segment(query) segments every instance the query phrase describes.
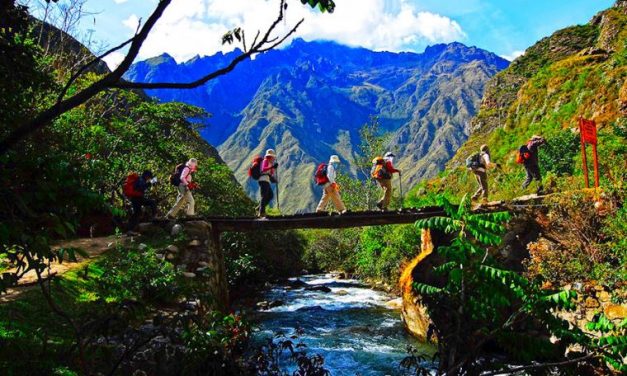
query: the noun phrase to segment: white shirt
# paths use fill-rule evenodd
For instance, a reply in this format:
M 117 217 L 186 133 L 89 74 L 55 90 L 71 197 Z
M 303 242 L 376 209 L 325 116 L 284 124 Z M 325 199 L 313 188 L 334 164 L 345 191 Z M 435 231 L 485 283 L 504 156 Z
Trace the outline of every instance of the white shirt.
M 327 177 L 329 181 L 328 184 L 332 184 L 335 183 L 336 175 L 337 175 L 335 167 L 330 163 L 327 166 Z
M 491 162 L 489 154 L 483 152 L 479 155 L 481 155 L 481 159 L 482 165 L 485 167 L 480 167 L 476 169 L 476 170 L 485 172 L 486 168 L 490 168 L 491 166 Z

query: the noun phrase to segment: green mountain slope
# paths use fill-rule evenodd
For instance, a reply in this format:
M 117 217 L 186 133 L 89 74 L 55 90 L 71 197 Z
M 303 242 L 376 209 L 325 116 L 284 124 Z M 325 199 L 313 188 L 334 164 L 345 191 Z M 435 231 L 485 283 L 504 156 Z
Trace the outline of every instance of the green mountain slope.
M 447 165 L 447 170 L 441 177 L 428 183 L 436 190 L 445 191 L 457 196 L 474 189 L 474 179 L 463 167 L 466 157 L 477 150 L 481 144 L 487 143 L 491 149 L 493 159 L 503 164 L 505 170 L 492 173 L 492 198 L 508 198 L 525 193 L 518 187 L 523 179 L 523 169 L 514 163 L 517 148 L 533 134 L 543 134 L 551 144 L 540 154 L 545 180 L 558 191 L 582 187 L 582 164 L 579 150 L 577 125 L 579 116 L 597 121 L 599 132 L 599 149 L 602 185 L 621 185 L 625 178 L 625 133 L 627 125 L 627 1 L 621 0 L 615 6 L 596 15 L 587 24 L 563 29 L 537 42 L 507 68 L 489 81 L 479 112 L 471 123 L 471 136 Z M 556 166 L 567 165 L 566 172 Z

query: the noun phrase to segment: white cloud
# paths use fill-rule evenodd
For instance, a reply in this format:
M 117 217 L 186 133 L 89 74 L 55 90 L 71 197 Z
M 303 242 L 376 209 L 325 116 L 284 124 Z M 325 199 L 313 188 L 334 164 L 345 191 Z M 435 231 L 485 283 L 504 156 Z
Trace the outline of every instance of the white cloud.
M 122 4 L 127 2 L 129 0 L 112 0 L 117 4 Z
M 525 51 L 523 50 L 516 50 L 512 52 L 509 54 L 500 56 L 507 60 L 512 61 L 521 56 L 524 55 Z
M 110 54 L 103 59 L 110 69 L 113 70 L 118 67 L 119 64 L 121 63 L 125 56 L 125 54 L 116 51 Z
M 408 0 L 338 0 L 334 14 L 322 13 L 296 1 L 288 1 L 285 19 L 277 28 L 277 35 L 290 29 L 301 17 L 306 19 L 294 36 L 309 40 L 324 39 L 354 46 L 360 46 L 376 50 L 387 50 L 394 51 L 423 49 L 424 45 L 465 39 L 466 35 L 459 24 L 450 18 L 430 12 L 417 11 Z M 157 24 L 142 48 L 139 58 L 145 58 L 167 52 L 178 61 L 186 60 L 196 55 L 210 55 L 220 51 L 232 50 L 235 46 L 221 46 L 221 37 L 227 30 L 241 26 L 247 32 L 248 42 L 252 40 L 257 30 L 265 30 L 276 17 L 278 10 L 278 0 L 174 0 Z M 135 30 L 138 19 L 134 14 L 123 22 L 129 29 Z

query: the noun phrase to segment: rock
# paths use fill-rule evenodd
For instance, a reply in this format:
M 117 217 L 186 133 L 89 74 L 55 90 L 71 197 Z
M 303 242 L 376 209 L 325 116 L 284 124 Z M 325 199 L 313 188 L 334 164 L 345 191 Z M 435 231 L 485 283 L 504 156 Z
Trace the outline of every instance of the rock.
M 347 279 L 347 274 L 345 272 L 342 272 L 338 273 L 338 274 L 336 278 L 342 280 Z
M 204 267 L 208 267 L 209 265 L 210 264 L 204 261 L 200 261 L 199 260 L 198 265 Z
M 394 299 L 389 301 L 385 303 L 385 306 L 390 309 L 397 310 L 398 310 L 402 309 L 403 303 L 403 301 L 401 297 Z
M 599 307 L 599 302 L 595 299 L 591 297 L 587 297 L 584 302 L 584 307 L 589 308 L 595 308 Z
M 204 273 L 209 270 L 209 268 L 205 266 L 206 267 L 200 267 L 196 268 L 196 272 L 201 274 Z
M 138 250 L 140 251 L 144 251 L 149 247 L 146 244 L 142 243 L 141 242 L 138 246 Z
M 176 236 L 180 234 L 183 230 L 183 226 L 180 224 L 175 224 L 172 228 L 170 232 L 171 237 L 172 236 Z
M 308 285 L 300 279 L 297 279 L 293 281 L 288 281 L 288 285 L 291 287 L 304 287 Z
M 179 253 L 179 248 L 175 245 L 170 245 L 166 247 L 166 251 L 172 253 Z
M 166 260 L 171 261 L 175 260 L 177 256 L 176 255 L 172 253 L 168 253 L 166 256 Z
M 202 243 L 198 240 L 194 240 L 190 241 L 188 245 L 191 247 L 197 247 L 202 245 Z
M 195 278 L 196 276 L 196 274 L 191 272 L 183 272 L 182 275 L 187 278 Z
M 342 296 L 348 295 L 348 291 L 341 289 L 343 290 L 338 290 L 336 293 L 337 295 Z
M 606 291 L 602 291 L 597 294 L 597 295 L 598 300 L 601 302 L 609 302 L 611 299 L 611 295 Z
M 610 304 L 605 307 L 605 308 L 604 312 L 606 317 L 611 320 L 619 319 L 623 319 L 627 318 L 627 304 L 620 304 L 622 305 L 614 304 Z
M 308 275 L 309 273 L 309 271 L 305 269 L 304 269 L 300 271 L 300 274 L 303 275 Z
M 164 235 L 164 229 L 161 227 L 155 224 L 151 223 L 141 223 L 136 227 L 136 231 L 142 235 L 147 236 L 157 236 Z
M 271 301 L 268 305 L 269 308 L 272 308 L 282 306 L 285 304 L 284 301 L 278 300 L 273 300 L 275 301 Z
M 162 260 L 166 259 L 165 258 L 165 255 L 160 253 L 159 253 L 155 255 L 157 259 Z
M 322 286 L 310 286 L 305 288 L 305 290 L 310 291 L 316 291 L 328 293 L 332 291 L 330 287 L 324 286 L 320 285 Z

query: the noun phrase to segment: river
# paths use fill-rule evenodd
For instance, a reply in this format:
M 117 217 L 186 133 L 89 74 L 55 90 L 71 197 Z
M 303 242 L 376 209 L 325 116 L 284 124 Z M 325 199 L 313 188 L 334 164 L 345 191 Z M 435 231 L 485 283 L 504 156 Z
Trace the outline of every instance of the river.
M 420 344 L 406 333 L 401 322 L 399 309 L 389 309 L 385 303 L 391 300 L 394 296 L 372 289 L 356 280 L 338 280 L 328 274 L 303 276 L 298 279 L 307 285 L 298 288 L 295 284 L 275 285 L 266 291 L 263 298 L 268 302 L 279 301 L 284 304 L 272 308 L 260 310 L 254 315 L 254 323 L 257 329 L 253 337 L 255 342 L 262 343 L 274 334 L 281 332 L 289 336 L 295 333 L 298 327 L 305 332 L 300 338 L 307 346 L 307 355 L 320 354 L 325 358 L 324 366 L 333 376 L 356 375 L 366 376 L 383 375 L 403 375 L 399 362 L 408 355 L 407 346 L 412 345 L 427 353 L 433 353 L 433 349 Z M 330 292 L 307 290 L 313 287 L 323 289 L 328 286 Z

